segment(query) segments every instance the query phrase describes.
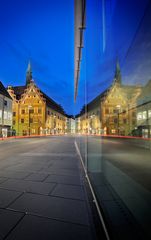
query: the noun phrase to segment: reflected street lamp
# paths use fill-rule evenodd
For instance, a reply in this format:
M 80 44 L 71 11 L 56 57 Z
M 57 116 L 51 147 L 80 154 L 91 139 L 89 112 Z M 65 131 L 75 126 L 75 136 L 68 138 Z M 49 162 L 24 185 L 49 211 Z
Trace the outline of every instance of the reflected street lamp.
M 30 111 L 32 107 L 30 104 L 28 107 L 28 120 L 29 118 L 28 125 L 28 130 L 29 128 L 28 132 L 30 137 Z
M 117 105 L 116 108 L 117 108 L 118 120 L 117 121 L 118 125 L 117 123 L 118 131 L 118 136 L 120 133 L 120 128 L 119 130 L 120 126 L 119 120 L 120 120 L 119 116 L 121 107 L 121 105 Z

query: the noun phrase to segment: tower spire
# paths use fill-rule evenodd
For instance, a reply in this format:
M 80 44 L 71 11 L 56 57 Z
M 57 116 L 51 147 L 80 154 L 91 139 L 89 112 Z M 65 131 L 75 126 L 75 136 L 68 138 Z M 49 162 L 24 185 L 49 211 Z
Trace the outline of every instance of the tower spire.
M 32 79 L 32 71 L 30 59 L 29 61 L 26 73 L 26 85 L 30 84 L 30 83 Z
M 121 73 L 119 61 L 117 58 L 116 65 L 116 66 L 114 78 L 114 82 L 120 85 L 121 85 Z

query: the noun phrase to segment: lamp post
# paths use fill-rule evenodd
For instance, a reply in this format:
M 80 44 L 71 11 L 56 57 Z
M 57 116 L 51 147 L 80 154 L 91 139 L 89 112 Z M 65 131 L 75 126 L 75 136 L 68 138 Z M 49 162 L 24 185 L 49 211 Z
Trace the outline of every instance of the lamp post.
M 119 115 L 120 113 L 121 105 L 117 105 L 116 108 L 117 108 L 117 112 L 118 116 L 117 124 L 118 130 L 117 128 L 118 132 L 118 136 L 120 133 L 120 128 L 119 130 L 120 126 L 120 121 L 119 123 L 120 119 Z
M 30 111 L 32 107 L 30 104 L 28 107 L 28 119 L 29 117 L 28 126 L 28 131 L 30 137 Z

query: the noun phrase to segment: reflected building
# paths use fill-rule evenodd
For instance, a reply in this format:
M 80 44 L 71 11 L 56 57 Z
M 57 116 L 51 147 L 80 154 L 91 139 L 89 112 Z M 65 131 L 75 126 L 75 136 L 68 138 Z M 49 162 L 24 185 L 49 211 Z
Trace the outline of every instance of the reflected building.
M 101 127 L 100 110 L 101 112 L 100 105 L 100 98 L 98 97 L 91 102 L 87 105 L 84 106 L 81 111 L 78 119 L 79 124 L 78 128 L 80 129 L 81 133 L 85 134 L 96 134 L 101 132 Z
M 66 117 L 66 133 L 69 134 L 75 134 L 75 132 L 76 124 L 75 119 L 73 115 L 66 115 L 67 119 Z
M 23 86 L 14 86 L 16 87 L 9 86 L 8 91 L 13 100 L 13 128 L 17 135 L 32 135 L 53 134 L 61 134 L 65 133 L 66 115 L 62 107 L 54 101 L 48 96 L 38 88 L 34 81 L 33 82 L 32 75 L 31 65 L 29 62 L 28 67 L 26 74 L 26 84 Z
M 132 135 L 133 131 L 137 125 L 137 121 L 136 116 L 137 112 L 136 107 L 138 99 L 142 91 L 142 86 L 138 85 L 126 85 L 122 84 L 122 80 L 120 66 L 117 60 L 114 78 L 112 85 L 88 104 L 83 107 L 78 117 L 80 120 L 80 125 L 81 133 L 95 134 L 122 135 Z
M 142 91 L 138 99 L 137 100 L 136 113 L 137 111 L 137 125 L 135 131 L 135 135 L 137 135 L 146 138 L 151 138 L 151 80 L 149 80 L 147 84 L 143 87 Z

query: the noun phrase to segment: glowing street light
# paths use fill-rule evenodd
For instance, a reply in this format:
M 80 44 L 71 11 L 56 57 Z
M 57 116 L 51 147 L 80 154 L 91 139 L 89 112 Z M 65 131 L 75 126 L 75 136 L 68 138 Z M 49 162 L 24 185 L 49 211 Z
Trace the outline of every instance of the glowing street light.
M 30 104 L 28 107 L 28 112 L 29 122 L 28 120 L 29 126 L 28 125 L 29 128 L 29 137 L 30 135 L 30 111 L 32 107 Z
M 117 110 L 118 118 L 118 123 L 117 121 L 118 125 L 117 128 L 118 126 L 118 136 L 120 132 L 119 129 L 120 131 L 119 126 L 120 128 L 119 119 L 120 121 L 119 117 L 121 106 L 122 105 L 118 105 L 116 106 Z

